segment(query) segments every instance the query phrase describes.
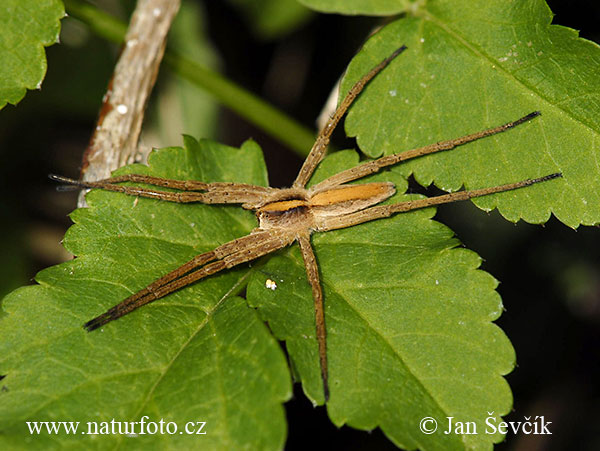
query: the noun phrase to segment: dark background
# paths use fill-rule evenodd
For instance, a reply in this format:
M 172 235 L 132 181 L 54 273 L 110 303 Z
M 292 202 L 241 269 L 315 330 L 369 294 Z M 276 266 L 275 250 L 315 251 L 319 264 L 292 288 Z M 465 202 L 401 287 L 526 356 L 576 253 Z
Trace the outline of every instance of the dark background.
M 506 419 L 520 421 L 525 416 L 545 415 L 551 422 L 552 436 L 511 435 L 496 449 L 519 450 L 600 449 L 600 326 L 600 231 L 595 227 L 581 227 L 575 232 L 553 219 L 544 226 L 506 223 L 497 213 L 486 214 L 469 203 L 441 207 L 436 218 L 451 227 L 466 246 L 484 257 L 483 268 L 502 282 L 498 288 L 507 310 L 497 323 L 507 333 L 517 352 L 518 366 L 507 378 L 515 394 L 514 412 Z M 82 154 L 91 133 L 104 91 L 118 53 L 118 47 L 89 34 L 71 18 L 63 20 L 63 30 L 70 33 L 61 40 L 64 44 L 48 47 L 48 73 L 41 91 L 31 91 L 17 107 L 8 106 L 0 112 L 0 247 L 0 297 L 20 285 L 30 283 L 38 270 L 69 258 L 59 243 L 70 223 L 67 214 L 76 206 L 74 193 L 56 193 L 46 174 L 58 173 L 77 177 Z M 252 22 L 242 8 L 225 1 L 197 1 L 204 12 L 205 30 L 223 71 L 231 79 L 268 100 L 311 128 L 336 80 L 373 27 L 381 23 L 381 19 L 312 14 L 292 30 L 267 39 L 250 26 Z M 301 449 L 319 443 L 331 449 L 395 449 L 379 430 L 368 433 L 345 427 L 338 429 L 329 422 L 324 407 L 314 408 L 296 384 L 294 399 L 288 403 L 289 433 L 287 449 Z M 220 108 L 213 138 L 236 147 L 252 136 L 265 150 L 272 186 L 290 185 L 302 160 L 280 144 L 229 111 Z M 566 1 L 548 1 L 556 16 L 553 22 L 581 30 L 580 36 L 600 43 L 600 3 L 592 0 Z M 113 13 L 126 17 L 128 12 L 115 1 L 97 2 Z M 349 144 L 339 134 L 335 136 L 339 147 Z M 161 73 L 157 92 L 166 81 Z M 286 80 L 282 86 L 272 80 Z

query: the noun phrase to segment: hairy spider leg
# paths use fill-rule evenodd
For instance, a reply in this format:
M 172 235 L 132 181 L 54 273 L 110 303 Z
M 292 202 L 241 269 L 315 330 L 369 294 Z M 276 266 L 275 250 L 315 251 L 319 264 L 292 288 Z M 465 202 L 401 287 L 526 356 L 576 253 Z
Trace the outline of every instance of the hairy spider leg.
M 325 401 L 329 401 L 328 364 L 326 346 L 326 334 L 324 308 L 322 288 L 320 283 L 318 266 L 310 240 L 310 233 L 299 234 L 297 238 L 302 255 L 308 280 L 311 287 L 314 304 L 316 333 L 318 344 L 319 357 L 321 376 L 323 386 Z
M 303 164 L 292 187 L 296 188 L 305 186 L 317 167 L 324 157 L 332 134 L 340 120 L 357 97 L 367 84 L 394 59 L 404 51 L 407 47 L 403 45 L 382 61 L 372 69 L 352 86 L 332 116 L 320 131 L 314 144 L 309 154 Z
M 277 190 L 269 187 L 239 183 L 223 182 L 207 183 L 196 181 L 181 181 L 137 174 L 129 174 L 110 178 L 98 181 L 85 181 L 73 179 L 50 173 L 49 178 L 65 184 L 61 189 L 73 187 L 76 189 L 95 188 L 136 196 L 181 203 L 199 202 L 207 204 L 219 204 L 240 203 L 252 206 L 257 204 L 266 196 Z M 132 186 L 123 186 L 116 183 L 131 182 L 145 183 L 158 186 L 183 190 L 183 192 L 172 192 Z
M 291 244 L 296 237 L 291 234 L 283 234 L 271 230 L 267 231 L 258 231 L 219 246 L 213 250 L 196 256 L 185 264 L 155 281 L 149 285 L 85 324 L 84 328 L 91 331 L 123 316 L 142 306 L 169 294 L 208 276 L 255 259 Z
M 311 187 L 309 191 L 314 192 L 362 178 L 366 176 L 377 172 L 382 168 L 415 158 L 442 151 L 453 149 L 457 147 L 476 140 L 504 132 L 528 121 L 540 115 L 542 112 L 536 111 L 524 116 L 518 119 L 493 128 L 488 129 L 453 139 L 439 142 L 422 147 L 382 157 L 378 159 L 369 161 L 334 175 Z
M 354 226 L 365 222 L 388 217 L 394 214 L 407 212 L 413 210 L 480 197 L 530 186 L 534 184 L 543 182 L 562 177 L 562 173 L 556 173 L 533 179 L 529 179 L 519 182 L 481 189 L 459 191 L 443 195 L 391 204 L 372 207 L 353 213 L 341 216 L 324 218 L 318 225 L 317 231 L 321 232 Z

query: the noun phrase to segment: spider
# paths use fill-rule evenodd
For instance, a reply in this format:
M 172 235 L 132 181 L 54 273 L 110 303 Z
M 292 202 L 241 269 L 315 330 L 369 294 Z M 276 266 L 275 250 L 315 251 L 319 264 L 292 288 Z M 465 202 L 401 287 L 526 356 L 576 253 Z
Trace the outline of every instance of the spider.
M 321 376 L 325 400 L 329 400 L 328 369 L 325 317 L 318 265 L 311 244 L 311 234 L 349 227 L 366 222 L 413 210 L 520 188 L 562 176 L 556 173 L 533 179 L 487 188 L 461 191 L 433 197 L 385 205 L 376 205 L 392 196 L 396 191 L 392 182 L 377 182 L 351 185 L 347 183 L 374 173 L 385 167 L 410 159 L 446 150 L 508 130 L 538 116 L 540 112 L 533 112 L 506 124 L 454 139 L 368 161 L 332 176 L 307 189 L 306 184 L 325 155 L 331 135 L 342 117 L 366 85 L 394 59 L 407 48 L 403 45 L 364 75 L 348 92 L 326 124 L 320 131 L 310 152 L 291 187 L 282 189 L 227 182 L 208 183 L 190 180 L 174 180 L 138 174 L 121 175 L 94 182 L 81 181 L 55 175 L 49 177 L 76 189 L 95 188 L 178 203 L 198 202 L 209 204 L 241 204 L 242 208 L 254 211 L 259 225 L 248 235 L 223 244 L 208 252 L 198 255 L 178 268 L 158 279 L 84 325 L 85 330 L 92 331 L 145 305 L 208 276 L 272 253 L 298 241 L 314 301 L 315 323 Z M 123 182 L 135 182 L 178 190 L 171 191 L 119 185 Z

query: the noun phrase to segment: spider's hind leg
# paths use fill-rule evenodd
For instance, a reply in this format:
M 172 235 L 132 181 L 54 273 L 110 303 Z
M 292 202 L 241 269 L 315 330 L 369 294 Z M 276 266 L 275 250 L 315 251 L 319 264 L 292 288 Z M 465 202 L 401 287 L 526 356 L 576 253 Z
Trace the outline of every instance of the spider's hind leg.
M 84 324 L 84 328 L 88 331 L 92 331 L 137 309 L 142 306 L 164 297 L 204 278 L 219 272 L 261 257 L 286 246 L 292 242 L 294 238 L 291 234 L 283 234 L 272 231 L 256 231 L 248 235 L 236 239 L 217 247 L 213 250 L 196 256 L 186 263 L 153 282 L 103 313 Z

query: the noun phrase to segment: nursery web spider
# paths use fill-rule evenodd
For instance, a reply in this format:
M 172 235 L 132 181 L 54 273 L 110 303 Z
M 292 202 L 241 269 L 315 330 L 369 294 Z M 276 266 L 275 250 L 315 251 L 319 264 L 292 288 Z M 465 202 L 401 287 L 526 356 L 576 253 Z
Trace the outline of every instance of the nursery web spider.
M 558 173 L 494 187 L 465 191 L 387 205 L 376 205 L 395 194 L 394 184 L 384 182 L 349 185 L 347 183 L 374 173 L 385 167 L 410 159 L 450 149 L 469 142 L 505 131 L 538 116 L 540 112 L 534 112 L 509 123 L 462 137 L 391 155 L 363 163 L 355 167 L 341 172 L 307 189 L 306 184 L 325 155 L 331 134 L 346 111 L 368 82 L 407 48 L 402 46 L 363 76 L 350 90 L 319 134 L 295 181 L 290 188 L 281 189 L 229 182 L 207 183 L 199 181 L 182 181 L 135 174 L 122 175 L 95 182 L 78 181 L 54 175 L 50 178 L 76 188 L 98 188 L 126 194 L 182 203 L 195 202 L 210 204 L 240 203 L 244 209 L 254 210 L 259 226 L 248 235 L 221 245 L 211 251 L 198 255 L 183 265 L 155 281 L 84 325 L 85 330 L 92 331 L 144 305 L 215 273 L 254 260 L 298 241 L 314 301 L 315 320 L 322 382 L 326 401 L 329 397 L 325 321 L 322 291 L 317 263 L 310 239 L 312 232 L 324 232 L 348 227 L 412 210 L 516 189 L 562 176 Z M 122 182 L 136 182 L 180 190 L 175 192 L 118 185 Z

